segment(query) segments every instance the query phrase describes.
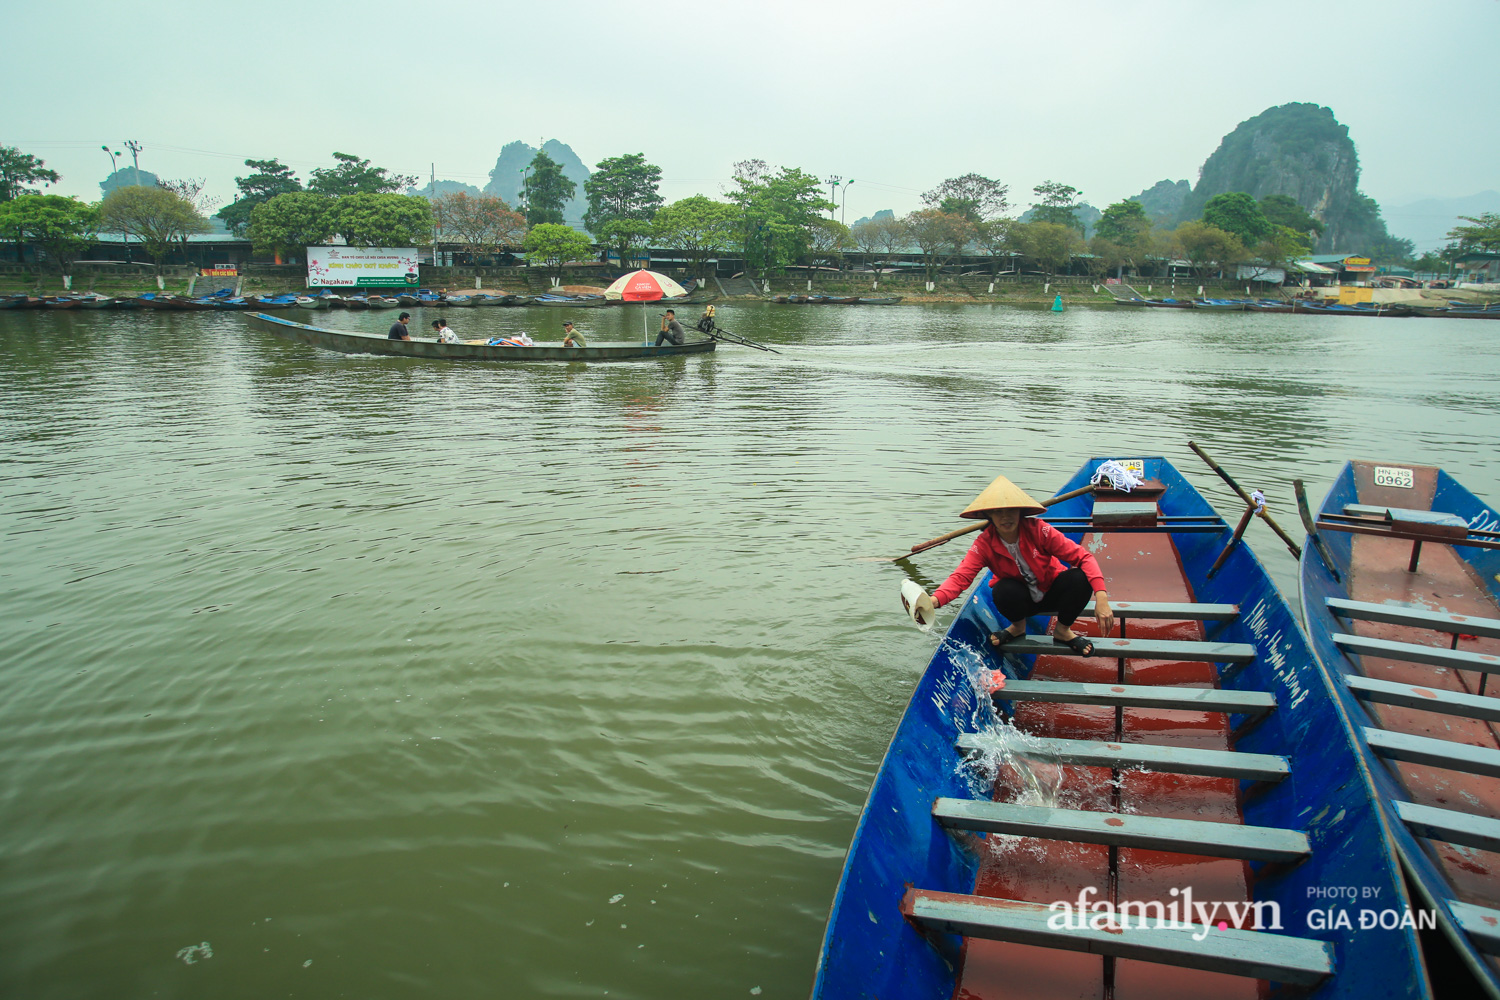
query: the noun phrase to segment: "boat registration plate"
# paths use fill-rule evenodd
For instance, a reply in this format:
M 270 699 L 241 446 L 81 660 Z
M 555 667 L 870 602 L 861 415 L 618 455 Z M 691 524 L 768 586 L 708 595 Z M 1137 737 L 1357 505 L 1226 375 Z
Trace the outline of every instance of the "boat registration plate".
M 1407 468 L 1376 466 L 1374 470 L 1374 486 L 1383 487 L 1413 488 L 1413 473 L 1411 469 Z

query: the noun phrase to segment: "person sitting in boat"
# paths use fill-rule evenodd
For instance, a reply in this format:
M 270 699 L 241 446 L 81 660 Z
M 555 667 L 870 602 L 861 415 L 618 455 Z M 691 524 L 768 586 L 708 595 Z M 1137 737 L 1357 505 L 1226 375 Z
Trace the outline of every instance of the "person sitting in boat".
M 460 342 L 455 332 L 449 327 L 445 318 L 439 318 L 431 323 L 435 332 L 435 336 L 439 342 L 444 343 L 455 344 Z
M 1057 618 L 1052 638 L 1080 655 L 1090 656 L 1095 648 L 1092 639 L 1074 632 L 1072 626 L 1092 595 L 1100 635 L 1109 636 L 1114 621 L 1101 569 L 1093 554 L 1032 514 L 1042 514 L 1046 509 L 1005 477 L 997 477 L 959 516 L 988 521 L 957 568 L 933 594 L 933 604 L 939 608 L 964 592 L 981 569 L 988 568 L 993 572 L 992 595 L 996 610 L 1010 622 L 1008 628 L 989 635 L 990 644 L 997 648 L 1025 636 L 1026 620 L 1039 612 L 1054 612 Z
M 408 341 L 411 339 L 408 329 L 408 321 L 411 315 L 407 312 L 403 312 L 399 314 L 397 321 L 392 326 L 388 332 L 388 339 Z
M 573 322 L 566 320 L 563 324 L 564 335 L 565 334 L 562 346 L 567 347 L 584 347 L 586 344 L 583 337 L 575 331 Z
M 685 331 L 675 316 L 675 310 L 669 308 L 662 316 L 661 328 L 654 346 L 660 347 L 665 340 L 676 346 L 681 346 L 685 339 Z
M 712 334 L 716 327 L 715 318 L 715 308 L 711 303 L 705 307 L 704 312 L 697 323 L 696 328 L 702 333 L 706 335 Z

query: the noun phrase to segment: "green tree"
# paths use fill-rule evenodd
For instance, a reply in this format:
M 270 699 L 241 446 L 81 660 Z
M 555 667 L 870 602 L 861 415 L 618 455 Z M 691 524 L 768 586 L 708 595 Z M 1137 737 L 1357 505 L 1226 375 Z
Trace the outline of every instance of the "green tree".
M 389 194 L 399 192 L 415 184 L 417 177 L 389 173 L 385 168 L 371 168 L 369 160 L 359 158 L 351 154 L 335 152 L 331 155 L 336 162 L 335 167 L 312 170 L 307 190 L 336 197 L 360 194 Z
M 1461 252 L 1479 251 L 1484 252 L 1500 252 L 1500 213 L 1484 213 L 1476 217 L 1463 216 L 1457 217 L 1462 221 L 1471 224 L 1466 226 L 1456 226 L 1448 233 L 1448 237 L 1457 242 L 1457 249 Z
M 1271 194 L 1262 198 L 1259 203 L 1263 214 L 1269 223 L 1274 226 L 1283 226 L 1307 237 L 1309 246 L 1313 246 L 1325 230 L 1325 225 L 1306 211 L 1295 199 L 1283 194 Z
M 855 243 L 849 228 L 836 220 L 819 219 L 809 230 L 809 259 L 815 262 L 819 261 L 842 270 L 844 253 L 854 248 Z
M 648 248 L 652 236 L 655 230 L 652 222 L 631 218 L 623 218 L 609 221 L 602 226 L 602 231 L 598 234 L 600 242 L 617 253 L 622 265 L 627 261 L 637 257 Z
M 810 246 L 811 231 L 823 212 L 833 210 L 836 205 L 822 196 L 822 183 L 818 178 L 797 168 L 780 167 L 773 174 L 763 160 L 740 161 L 735 165 L 734 188 L 728 195 L 741 213 L 740 246 L 750 266 L 764 269 L 783 267 L 807 255 Z
M 209 224 L 189 200 L 174 192 L 160 187 L 133 186 L 113 189 L 100 204 L 100 225 L 104 230 L 121 233 L 138 241 L 155 263 L 158 275 L 165 259 L 172 249 L 172 244 L 189 235 L 209 231 Z
M 23 153 L 16 147 L 0 145 L 0 202 L 8 201 L 27 194 L 36 194 L 35 190 L 28 189 L 26 185 L 37 183 L 57 183 L 61 176 L 56 171 L 45 167 L 44 161 L 32 155 Z
M 1175 236 L 1184 257 L 1195 269 L 1201 277 L 1205 278 L 1231 264 L 1246 260 L 1249 254 L 1238 236 L 1202 221 L 1193 220 L 1180 224 L 1175 231 Z
M 1083 246 L 1081 236 L 1076 226 L 1061 223 L 1044 221 L 1034 221 L 1017 225 L 1016 239 L 1021 253 L 1050 278 L 1066 266 L 1074 254 L 1079 252 Z
M 1080 191 L 1072 186 L 1049 180 L 1034 187 L 1033 192 L 1036 199 L 1030 214 L 1030 222 L 1041 222 L 1065 226 L 1083 233 L 1084 228 L 1076 214 L 1079 204 Z
M 653 225 L 653 237 L 659 246 L 676 251 L 692 261 L 695 275 L 701 277 L 704 263 L 711 257 L 726 251 L 735 243 L 739 213 L 736 206 L 712 200 L 700 194 L 666 205 L 656 213 Z
M 539 264 L 551 270 L 553 279 L 560 279 L 563 267 L 569 262 L 588 259 L 593 256 L 593 246 L 587 237 L 569 226 L 558 223 L 539 223 L 532 227 L 525 240 L 526 255 L 529 261 Z
M 990 272 L 992 277 L 998 275 L 1000 258 L 1016 249 L 1017 221 L 1007 217 L 999 217 L 978 223 L 975 227 L 975 243 L 990 257 Z
M 20 251 L 20 243 L 30 242 L 46 253 L 65 275 L 71 272 L 71 266 L 79 254 L 93 242 L 98 230 L 99 214 L 98 208 L 69 197 L 53 195 L 25 194 L 16 198 L 0 202 L 0 231 L 14 238 Z
M 1202 218 L 1204 224 L 1234 235 L 1245 245 L 1254 245 L 1271 234 L 1272 226 L 1253 197 L 1245 192 L 1231 192 L 1214 196 L 1205 203 Z
M 1095 236 L 1104 238 L 1123 246 L 1135 246 L 1150 233 L 1152 225 L 1142 204 L 1134 199 L 1110 204 L 1103 212 L 1094 230 Z
M 284 255 L 302 253 L 306 247 L 326 244 L 336 231 L 335 210 L 336 200 L 326 195 L 304 191 L 278 195 L 253 208 L 247 232 L 257 252 Z
M 471 253 L 495 254 L 508 247 L 517 246 L 524 240 L 526 226 L 524 217 L 511 209 L 502 198 L 490 195 L 472 196 L 462 191 L 451 191 L 432 200 L 431 208 L 443 241 L 464 245 Z
M 1313 244 L 1311 236 L 1283 225 L 1273 225 L 1269 234 L 1255 245 L 1255 255 L 1261 260 L 1273 266 L 1281 266 L 1288 262 L 1300 259 L 1311 253 Z
M 596 169 L 583 184 L 589 205 L 583 221 L 588 231 L 600 236 L 604 226 L 611 221 L 627 219 L 649 222 L 664 203 L 658 191 L 661 176 L 660 168 L 645 161 L 644 154 L 637 153 L 602 159 L 596 165 Z
M 251 214 L 254 208 L 281 194 L 303 191 L 302 183 L 295 177 L 291 168 L 273 158 L 268 160 L 245 159 L 245 165 L 252 168 L 254 172 L 245 177 L 236 177 L 235 182 L 241 194 L 236 200 L 219 211 L 217 215 L 235 236 L 244 237 L 248 230 Z
M 562 166 L 540 149 L 532 161 L 522 189 L 526 205 L 525 215 L 528 224 L 534 226 L 541 224 L 562 224 L 564 220 L 563 210 L 566 203 L 575 195 L 577 184 L 564 174 Z
M 1008 207 L 1008 186 L 973 172 L 959 177 L 946 179 L 936 187 L 922 194 L 922 201 L 927 208 L 939 210 L 946 214 L 959 215 L 976 225 L 1002 216 Z
M 430 245 L 432 241 L 433 217 L 430 203 L 423 197 L 394 194 L 353 194 L 335 199 L 332 220 L 336 231 L 352 246 L 398 247 Z

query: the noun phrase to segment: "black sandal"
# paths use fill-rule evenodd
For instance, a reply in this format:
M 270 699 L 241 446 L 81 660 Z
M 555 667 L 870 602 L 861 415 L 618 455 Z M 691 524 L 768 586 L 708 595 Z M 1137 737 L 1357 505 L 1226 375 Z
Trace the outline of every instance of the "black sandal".
M 1018 634 L 1012 633 L 1007 630 L 1003 630 L 996 632 L 992 632 L 989 637 L 989 641 L 992 648 L 1001 648 L 1011 641 L 1019 641 L 1027 637 L 1025 632 Z
M 1059 639 L 1054 635 L 1053 639 L 1054 643 L 1065 645 L 1078 655 L 1084 657 L 1090 657 L 1095 649 L 1094 644 L 1090 638 L 1076 633 L 1072 638 L 1067 640 Z

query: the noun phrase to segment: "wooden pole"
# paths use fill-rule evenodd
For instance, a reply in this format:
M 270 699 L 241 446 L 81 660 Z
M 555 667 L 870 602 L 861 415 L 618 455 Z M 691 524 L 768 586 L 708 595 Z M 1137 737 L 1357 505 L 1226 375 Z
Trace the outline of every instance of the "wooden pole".
M 988 524 L 988 520 L 978 520 L 973 524 L 911 547 L 910 552 L 894 558 L 890 561 L 896 561 L 941 545 L 953 539 L 969 533 L 981 530 Z M 1042 502 L 1042 507 L 1050 507 L 1069 499 L 1092 493 L 1095 488 L 1092 484 L 1054 497 Z
M 1208 572 L 1207 578 L 1212 580 L 1229 556 L 1239 543 L 1243 534 L 1255 512 L 1255 505 L 1248 505 L 1236 527 L 1231 538 Z
M 1247 505 L 1254 509 L 1255 505 L 1253 500 L 1225 470 L 1192 441 L 1188 441 L 1189 447 L 1214 471 L 1226 482 Z M 1300 560 L 1302 548 L 1262 509 L 1258 514 L 1284 543 L 1292 554 Z
M 1342 579 L 1330 552 L 1328 551 L 1317 530 L 1315 521 L 1312 516 L 1303 481 L 1299 479 L 1293 479 L 1294 491 L 1301 519 L 1310 541 L 1323 560 L 1336 583 Z

